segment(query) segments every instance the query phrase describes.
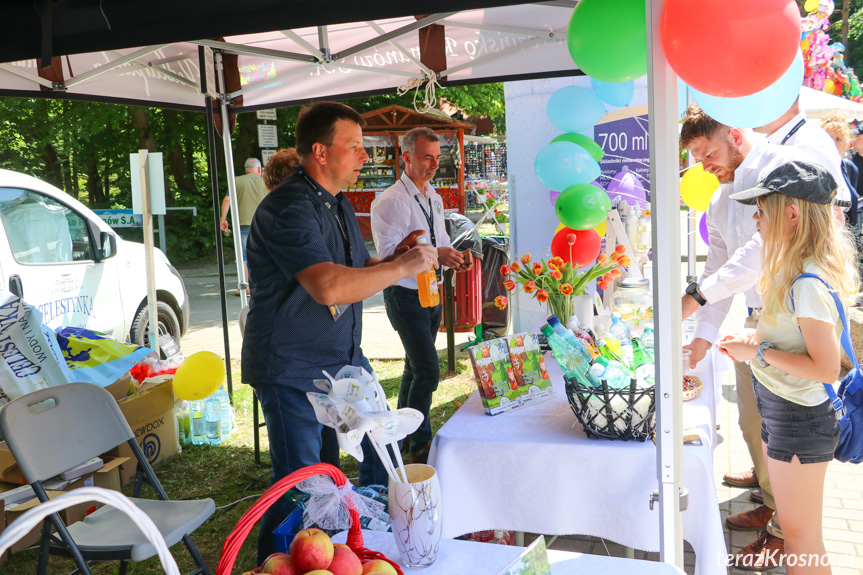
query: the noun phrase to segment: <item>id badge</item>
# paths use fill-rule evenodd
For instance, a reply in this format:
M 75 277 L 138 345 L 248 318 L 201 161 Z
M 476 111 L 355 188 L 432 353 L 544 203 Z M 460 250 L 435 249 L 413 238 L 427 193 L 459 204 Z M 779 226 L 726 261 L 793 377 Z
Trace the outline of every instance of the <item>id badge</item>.
M 334 320 L 335 321 L 339 321 L 338 320 L 342 315 L 350 306 L 352 304 L 340 304 L 338 305 L 333 305 L 329 306 L 329 310 Z

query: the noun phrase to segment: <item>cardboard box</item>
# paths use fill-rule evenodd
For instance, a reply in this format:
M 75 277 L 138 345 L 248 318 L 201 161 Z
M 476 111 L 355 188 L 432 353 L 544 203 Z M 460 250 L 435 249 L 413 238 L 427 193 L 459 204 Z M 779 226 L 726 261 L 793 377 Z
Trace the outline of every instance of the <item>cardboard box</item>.
M 506 339 L 498 338 L 475 345 L 469 348 L 472 365 L 486 414 L 493 416 L 519 407 L 522 403 L 520 391 L 513 371 Z
M 179 447 L 176 418 L 173 413 L 174 399 L 172 381 L 166 381 L 139 393 L 121 400 L 118 404 L 151 466 L 156 467 L 176 455 Z M 133 479 L 137 465 L 130 447 L 124 444 L 108 453 L 113 456 L 129 458 L 120 468 L 120 480 L 122 485 L 126 485 Z
M 520 333 L 507 336 L 507 342 L 511 361 L 521 396 L 522 404 L 533 404 L 550 398 L 555 394 L 540 349 L 537 335 L 533 333 Z
M 95 504 L 92 502 L 84 502 L 65 509 L 59 512 L 61 518 L 66 525 L 70 525 L 83 519 L 91 509 L 95 509 Z M 10 553 L 16 553 L 34 545 L 38 545 L 41 539 L 42 523 L 35 527 L 25 536 L 10 547 Z M 36 506 L 40 503 L 38 499 L 32 499 L 13 508 L 5 510 L 5 520 L 7 525 L 10 525 L 28 510 Z M 52 499 L 64 493 L 63 491 L 47 491 L 48 497 Z

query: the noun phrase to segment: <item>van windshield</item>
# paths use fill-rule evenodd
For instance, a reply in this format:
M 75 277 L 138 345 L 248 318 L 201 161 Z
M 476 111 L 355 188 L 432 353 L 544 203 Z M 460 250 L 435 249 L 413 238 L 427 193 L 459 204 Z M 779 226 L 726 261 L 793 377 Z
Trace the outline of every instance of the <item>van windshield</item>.
M 80 261 L 90 259 L 89 238 L 82 218 L 70 209 L 49 197 L 36 192 L 12 188 L 0 188 L 0 217 L 15 259 L 20 263 L 54 263 Z

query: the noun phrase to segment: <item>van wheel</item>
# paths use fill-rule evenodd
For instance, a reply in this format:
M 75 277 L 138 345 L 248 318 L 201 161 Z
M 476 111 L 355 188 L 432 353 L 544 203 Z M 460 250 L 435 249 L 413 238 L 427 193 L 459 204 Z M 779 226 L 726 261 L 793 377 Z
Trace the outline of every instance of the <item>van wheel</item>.
M 180 325 L 177 317 L 172 307 L 168 304 L 159 300 L 157 303 L 157 319 L 160 337 L 163 335 L 170 335 L 179 347 L 180 341 Z M 143 347 L 147 347 L 149 343 L 149 315 L 148 306 L 144 305 L 135 318 L 132 325 L 130 336 L 132 343 Z M 160 349 L 160 357 L 164 358 L 164 355 Z

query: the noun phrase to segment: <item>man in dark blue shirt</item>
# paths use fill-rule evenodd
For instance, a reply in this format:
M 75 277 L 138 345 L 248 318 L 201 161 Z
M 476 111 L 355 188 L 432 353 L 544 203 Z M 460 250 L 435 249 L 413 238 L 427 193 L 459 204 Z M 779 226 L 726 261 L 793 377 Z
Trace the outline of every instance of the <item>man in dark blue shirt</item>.
M 362 301 L 397 281 L 437 266 L 437 254 L 432 246 L 417 246 L 385 260 L 372 259 L 365 247 L 353 209 L 341 191 L 354 183 L 368 157 L 363 146 L 362 131 L 364 120 L 356 111 L 340 103 L 320 102 L 300 112 L 296 130 L 301 169 L 272 191 L 260 204 L 253 219 L 246 248 L 252 289 L 242 351 L 242 381 L 252 385 L 263 411 L 267 427 L 272 465 L 271 484 L 300 468 L 320 462 L 321 428 L 305 392 L 317 391 L 312 382 L 326 370 L 334 375 L 344 365 L 363 365 L 361 348 Z M 272 534 L 290 508 L 279 504 L 272 506 L 262 519 L 258 547 L 259 564 L 274 550 Z

